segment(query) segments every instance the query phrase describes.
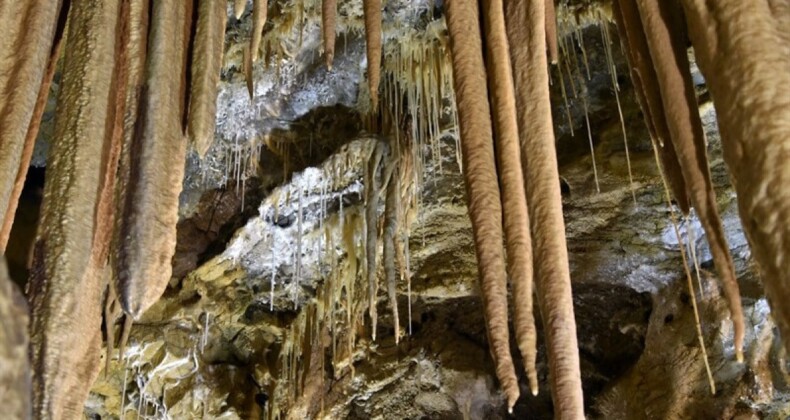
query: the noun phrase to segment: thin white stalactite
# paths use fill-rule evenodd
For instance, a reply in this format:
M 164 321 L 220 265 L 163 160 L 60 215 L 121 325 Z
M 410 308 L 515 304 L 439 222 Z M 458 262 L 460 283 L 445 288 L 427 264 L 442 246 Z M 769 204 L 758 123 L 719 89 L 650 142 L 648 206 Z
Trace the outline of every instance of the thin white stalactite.
M 601 192 L 596 162 L 594 146 L 593 142 L 590 122 L 589 117 L 589 111 L 587 101 L 585 96 L 582 99 L 585 116 L 586 127 L 587 131 L 589 145 L 594 177 L 595 184 L 597 193 Z
M 635 207 L 637 204 L 636 193 L 631 164 L 627 135 L 627 131 L 622 110 L 619 94 L 619 85 L 617 81 L 617 75 L 611 50 L 611 42 L 608 33 L 607 22 L 599 16 L 599 24 L 601 32 L 608 69 L 611 77 L 612 85 L 616 101 L 621 129 L 623 134 L 623 138 L 629 182 L 629 187 Z
M 689 215 L 685 216 L 685 221 L 687 228 L 688 245 L 690 252 L 690 256 L 693 262 L 695 270 L 698 286 L 700 293 L 701 298 L 704 298 L 704 290 L 702 284 L 702 279 L 700 271 L 700 267 L 699 262 L 697 257 L 696 246 L 695 230 L 691 223 L 694 210 L 695 209 L 691 209 Z

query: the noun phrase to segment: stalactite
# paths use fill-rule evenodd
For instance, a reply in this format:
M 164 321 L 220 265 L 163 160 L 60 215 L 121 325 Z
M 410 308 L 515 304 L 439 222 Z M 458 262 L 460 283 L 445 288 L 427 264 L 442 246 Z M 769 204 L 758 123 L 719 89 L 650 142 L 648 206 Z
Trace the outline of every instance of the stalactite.
M 31 360 L 34 372 L 34 416 L 44 418 L 75 418 L 82 415 L 82 405 L 98 372 L 100 338 L 102 282 L 100 276 L 89 274 L 94 234 L 103 228 L 96 217 L 96 205 L 101 184 L 99 168 L 102 164 L 104 143 L 112 126 L 107 124 L 108 110 L 114 106 L 111 96 L 119 1 L 73 1 L 70 17 L 54 140 L 48 162 L 40 229 L 36 239 L 34 260 L 29 289 L 32 312 Z M 65 178 L 70 182 L 59 182 Z
M 172 270 L 171 259 L 175 250 L 176 223 L 178 216 L 178 201 L 184 174 L 186 140 L 181 132 L 180 97 L 185 51 L 181 48 L 185 31 L 181 30 L 191 16 L 187 14 L 189 6 L 174 0 L 153 3 L 146 77 L 147 88 L 142 92 L 137 132 L 130 148 L 130 176 L 123 208 L 117 271 L 120 300 L 125 312 L 137 318 L 160 297 L 169 280 Z
M 224 46 L 224 40 L 226 21 L 226 11 L 224 2 L 213 0 L 198 0 L 198 20 L 195 35 L 192 63 L 191 92 L 189 105 L 188 128 L 189 137 L 199 156 L 204 157 L 214 139 L 214 133 L 216 117 L 216 104 Z
M 384 224 L 383 245 L 383 261 L 388 294 L 392 312 L 395 339 L 396 345 L 399 341 L 400 337 L 400 327 L 397 300 L 397 285 L 398 277 L 396 274 L 396 268 L 395 261 L 397 233 L 399 224 L 400 197 L 401 193 L 399 166 L 397 162 L 397 157 L 393 158 L 395 148 L 391 146 L 391 160 L 390 164 L 393 164 L 393 171 L 387 184 L 386 191 Z
M 569 268 L 560 188 L 549 95 L 547 58 L 545 54 L 544 5 L 541 1 L 513 0 L 506 3 L 505 14 L 512 59 L 518 119 L 530 222 L 534 244 L 536 289 L 546 334 L 552 397 L 557 418 L 584 418 L 584 409 Z
M 101 282 L 101 287 L 105 292 L 105 308 L 104 315 L 107 344 L 105 372 L 108 370 L 114 343 L 114 324 L 120 308 L 116 312 L 117 295 L 113 286 L 108 286 L 112 275 L 108 259 L 113 241 L 115 218 L 115 199 L 119 161 L 123 146 L 123 134 L 129 84 L 129 70 L 133 60 L 129 55 L 130 39 L 133 31 L 130 0 L 121 1 L 118 26 L 115 42 L 115 64 L 110 93 L 112 102 L 108 110 L 106 121 L 107 128 L 100 170 L 100 181 L 95 218 L 96 225 L 93 237 L 93 247 L 86 275 L 95 277 L 92 282 Z
M 515 96 L 502 1 L 484 0 L 482 4 L 485 34 L 489 96 L 491 97 L 495 146 L 497 162 L 497 175 L 500 185 L 507 256 L 507 273 L 511 283 L 514 307 L 514 323 L 517 344 L 522 355 L 532 394 L 538 395 L 538 381 L 536 369 L 537 335 L 533 313 L 532 247 L 521 159 Z
M 634 204 L 637 205 L 637 202 L 629 149 L 626 125 L 623 115 L 619 92 L 619 85 L 617 81 L 617 75 L 611 50 L 611 42 L 608 33 L 608 22 L 601 17 L 599 12 L 599 25 L 601 29 L 602 39 L 602 46 L 603 44 L 607 63 L 607 68 L 610 74 L 612 84 L 612 88 L 615 96 L 618 113 L 621 129 L 623 136 L 623 140 L 629 183 L 629 187 Z
M 548 53 L 549 64 L 557 64 L 559 58 L 557 36 L 557 21 L 554 0 L 545 0 L 545 22 L 546 44 Z
M 331 71 L 333 63 L 335 47 L 335 41 L 336 35 L 335 31 L 337 7 L 337 0 L 322 0 L 322 27 L 324 51 L 325 60 L 327 68 Z
M 376 261 L 378 234 L 378 216 L 379 190 L 377 178 L 379 167 L 385 151 L 385 143 L 377 142 L 371 153 L 367 163 L 367 169 L 364 176 L 365 194 L 365 238 L 366 272 L 368 283 L 369 313 L 372 324 L 371 329 L 374 342 L 376 338 L 377 322 L 377 311 L 376 306 L 378 290 L 378 285 L 376 273 L 377 266 Z
M 183 22 L 179 22 L 180 27 L 183 32 L 179 37 L 181 46 L 179 57 L 181 64 L 182 71 L 180 74 L 181 81 L 178 92 L 181 99 L 179 106 L 179 116 L 181 124 L 181 131 L 186 137 L 188 126 L 189 105 L 191 101 L 192 69 L 192 58 L 195 46 L 195 35 L 198 23 L 198 2 L 201 0 L 187 0 L 182 2 L 186 10 L 184 13 L 186 17 Z
M 655 134 L 653 140 L 659 144 L 659 155 L 662 168 L 673 196 L 683 214 L 689 214 L 690 205 L 686 187 L 686 183 L 678 161 L 674 146 L 671 140 L 656 74 L 638 12 L 635 0 L 616 0 L 613 5 L 613 14 L 618 27 L 621 41 L 625 43 L 631 70 L 632 82 L 639 98 L 645 98 L 642 105 L 645 115 L 645 119 L 650 121 L 647 127 L 653 127 Z
M 116 215 L 123 215 L 125 200 L 132 177 L 132 166 L 131 157 L 132 149 L 136 136 L 136 128 L 138 124 L 138 117 L 141 113 L 143 90 L 147 52 L 149 17 L 149 0 L 129 0 L 129 34 L 124 48 L 128 57 L 126 72 L 126 83 L 122 139 L 117 167 L 114 196 L 114 211 Z M 118 271 L 122 268 L 119 264 L 120 260 L 118 252 L 121 248 L 121 243 L 126 239 L 122 237 L 123 216 L 114 217 L 114 222 L 110 255 L 113 272 L 112 276 L 113 286 L 117 297 L 120 287 Z M 114 318 L 104 322 L 115 322 Z
M 658 79 L 670 134 L 690 196 L 690 200 L 697 212 L 708 237 L 711 251 L 728 302 L 734 329 L 734 341 L 737 361 L 743 361 L 742 349 L 745 329 L 737 281 L 728 245 L 719 216 L 707 160 L 703 128 L 699 113 L 682 36 L 684 32 L 679 25 L 682 18 L 672 5 L 653 0 L 637 0 L 637 5 Z
M 738 205 L 743 227 L 750 244 L 753 257 L 758 263 L 768 299 L 771 304 L 772 317 L 777 323 L 785 348 L 790 348 L 790 313 L 785 303 L 789 294 L 786 277 L 790 269 L 789 261 L 790 246 L 787 221 L 790 217 L 790 199 L 786 190 L 790 177 L 786 162 L 790 156 L 790 74 L 790 49 L 788 45 L 787 24 L 790 20 L 790 9 L 778 5 L 782 3 L 768 0 L 745 2 L 726 0 L 715 2 L 682 0 L 689 32 L 697 60 L 713 99 L 720 128 L 724 158 L 729 168 L 738 197 Z
M 574 126 L 573 119 L 571 115 L 567 92 L 565 86 L 564 79 L 561 72 L 559 72 L 559 77 L 561 93 L 563 98 L 564 107 L 568 125 L 570 132 L 571 137 L 574 137 Z
M 257 60 L 259 56 L 260 43 L 263 35 L 263 29 L 267 21 L 268 5 L 268 0 L 253 0 L 253 24 L 250 45 L 250 61 L 254 64 Z
M 102 163 L 100 169 L 100 180 L 95 218 L 96 225 L 93 240 L 93 247 L 89 269 L 95 275 L 103 278 L 108 261 L 112 239 L 115 214 L 115 197 L 119 160 L 123 143 L 124 120 L 126 113 L 126 101 L 129 82 L 129 70 L 131 59 L 128 51 L 132 28 L 130 0 L 121 0 L 121 5 L 119 11 L 119 19 L 115 42 L 115 64 L 113 72 L 110 94 L 112 102 L 107 112 L 105 138 L 102 154 Z
M 582 61 L 584 65 L 586 71 L 587 79 L 591 81 L 591 75 L 590 70 L 589 63 L 584 42 L 583 34 L 579 26 L 575 26 L 575 33 L 578 44 L 582 54 Z
M 586 97 L 583 97 L 582 99 L 585 116 L 585 123 L 587 131 L 589 145 L 594 177 L 594 180 L 597 192 L 600 193 L 600 186 L 595 156 L 595 152 L 594 147 L 592 136 L 592 131 L 589 116 L 589 110 Z
M 675 215 L 670 196 L 667 180 L 661 168 L 660 157 L 657 144 L 653 143 L 654 156 L 661 177 L 667 205 L 674 232 L 679 245 L 682 263 L 687 282 L 687 288 L 691 297 L 692 306 L 695 322 L 696 332 L 710 388 L 712 396 L 716 394 L 716 388 L 708 358 L 706 346 L 704 341 L 697 302 L 693 287 L 690 271 L 686 257 L 686 253 L 678 225 L 677 217 Z
M 244 73 L 246 85 L 251 103 L 254 98 L 254 84 L 253 75 L 252 54 L 251 50 L 248 45 L 243 49 L 242 68 L 242 72 Z
M 295 265 L 294 283 L 296 287 L 293 288 L 293 293 L 292 298 L 294 303 L 295 309 L 298 309 L 298 295 L 300 282 L 302 281 L 302 251 L 303 229 L 303 215 L 302 198 L 304 194 L 303 187 L 300 185 L 297 190 L 297 232 L 295 256 L 296 267 Z
M 690 257 L 693 263 L 697 280 L 700 296 L 702 298 L 704 298 L 704 292 L 702 284 L 702 278 L 700 270 L 700 266 L 699 261 L 697 257 L 696 250 L 696 239 L 693 227 L 691 223 L 691 215 L 683 217 L 687 227 L 687 235 L 688 245 Z
M 246 8 L 247 2 L 247 0 L 234 0 L 234 16 L 238 21 L 242 16 Z M 223 2 L 218 2 L 221 3 Z
M 380 79 L 380 75 L 382 48 L 382 23 L 381 0 L 363 0 L 365 27 L 366 48 L 368 65 L 368 78 L 371 102 L 371 112 L 375 113 L 378 108 L 378 91 Z
M 49 98 L 50 88 L 57 68 L 70 2 L 68 0 L 62 4 L 58 4 L 58 15 L 53 42 L 44 74 L 24 141 L 12 189 L 8 198 L 6 211 L 0 221 L 0 255 L 4 254 L 7 245 L 19 199 L 23 189 L 28 169 L 32 156 L 41 121 Z M 7 152 L 2 145 L 8 140 L 0 137 L 0 154 Z M 0 199 L 0 209 L 2 204 Z
M 511 410 L 519 396 L 519 390 L 509 346 L 506 276 L 503 251 L 502 212 L 495 160 L 485 70 L 482 53 L 482 42 L 479 30 L 479 13 L 476 0 L 453 0 L 444 4 L 452 54 L 453 76 L 459 119 L 463 163 L 469 213 L 471 219 L 489 343 L 495 365 L 496 374 L 507 397 L 507 405 Z M 541 45 L 545 47 L 545 34 L 541 32 Z
M 35 119 L 35 112 L 41 97 L 42 86 L 46 83 L 47 63 L 53 52 L 53 45 L 56 34 L 61 1 L 49 2 L 5 1 L 0 4 L 0 27 L 3 27 L 3 34 L 0 40 L 0 173 L 4 175 L 0 181 L 0 220 L 2 228 L 0 232 L 0 254 L 4 253 L 19 194 L 15 192 L 19 172 L 22 172 L 22 181 L 27 170 L 27 165 L 22 166 L 36 136 L 29 136 L 31 124 L 37 126 L 40 118 Z M 42 101 L 46 102 L 47 90 Z
M 28 356 L 29 345 L 28 324 L 30 316 L 25 298 L 8 276 L 5 259 L 0 255 L 0 317 L 3 323 L 0 329 L 0 364 L 3 368 L 0 372 L 0 384 L 3 384 L 3 391 L 0 395 L 0 404 L 3 408 L 4 416 L 14 419 L 30 419 L 32 414 L 31 403 L 31 371 Z

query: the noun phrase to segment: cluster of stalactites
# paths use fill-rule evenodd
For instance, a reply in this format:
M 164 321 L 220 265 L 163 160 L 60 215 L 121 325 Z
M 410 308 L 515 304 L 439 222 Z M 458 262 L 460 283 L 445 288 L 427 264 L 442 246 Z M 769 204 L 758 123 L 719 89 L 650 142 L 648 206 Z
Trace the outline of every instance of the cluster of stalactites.
M 310 411 L 314 400 L 323 397 L 324 382 L 338 379 L 354 369 L 354 362 L 360 355 L 359 338 L 375 338 L 379 283 L 385 283 L 397 343 L 401 335 L 400 316 L 397 305 L 400 286 L 405 282 L 408 313 L 408 332 L 411 324 L 410 266 L 408 244 L 409 229 L 413 216 L 410 199 L 412 195 L 410 142 L 408 133 L 400 133 L 401 144 L 397 144 L 392 135 L 389 142 L 377 139 L 367 141 L 358 158 L 349 159 L 343 152 L 335 155 L 322 165 L 320 175 L 305 186 L 305 173 L 296 176 L 291 186 L 275 189 L 267 200 L 271 205 L 272 218 L 277 220 L 283 208 L 289 208 L 296 213 L 295 238 L 290 244 L 295 270 L 292 278 L 277 279 L 278 256 L 271 254 L 271 305 L 274 310 L 275 286 L 289 294 L 300 313 L 283 334 L 283 344 L 278 361 L 278 374 L 263 384 L 274 399 L 266 409 L 268 418 L 275 418 L 285 412 L 290 416 L 309 417 L 317 414 Z M 338 174 L 360 173 L 364 180 L 364 205 L 346 206 L 344 197 L 350 190 L 338 183 Z M 300 283 L 313 275 L 321 276 L 314 298 L 302 299 Z M 318 271 L 307 271 L 303 254 L 317 256 Z M 337 200 L 340 208 L 330 213 L 328 203 Z M 306 212 L 308 204 L 315 209 L 317 203 L 317 212 L 310 215 Z M 324 377 L 327 371 L 335 372 L 333 378 Z M 332 363 L 332 369 L 324 369 L 325 362 Z M 382 200 L 384 209 L 382 224 L 380 210 Z M 363 328 L 369 319 L 369 327 Z
M 583 418 L 581 382 L 561 200 L 549 97 L 548 63 L 557 61 L 556 28 L 553 1 L 510 1 L 505 3 L 492 1 L 455 0 L 444 4 L 450 40 L 464 173 L 481 285 L 489 341 L 498 376 L 507 396 L 508 406 L 511 410 L 519 396 L 519 388 L 510 353 L 506 277 L 510 278 L 513 288 L 516 337 L 523 357 L 533 394 L 537 392 L 537 380 L 534 368 L 536 339 L 531 299 L 533 271 L 546 331 L 552 395 L 560 418 Z M 506 269 L 503 241 L 506 245 L 508 259 Z M 532 236 L 542 239 L 533 243 Z
M 3 213 L 2 242 L 4 247 L 58 59 L 61 45 L 65 45 L 53 142 L 48 160 L 40 229 L 36 238 L 28 293 L 33 309 L 31 340 L 34 375 L 34 410 L 37 417 L 76 417 L 98 369 L 102 298 L 107 301 L 108 341 L 114 341 L 113 328 L 119 309 L 136 318 L 158 299 L 170 279 L 172 257 L 175 250 L 175 230 L 188 141 L 202 156 L 213 140 L 217 90 L 224 47 L 226 13 L 225 2 L 206 0 L 148 2 L 144 0 L 63 0 L 54 7 L 38 2 L 12 2 L 0 7 L 0 21 L 11 30 L 2 50 L 9 52 L 0 63 L 0 105 L 4 111 L 0 143 L 3 176 L 0 203 Z
M 654 0 L 616 0 L 613 4 L 613 14 L 629 64 L 631 77 L 667 185 L 683 214 L 688 215 L 690 208 L 694 208 L 706 233 L 715 265 L 728 302 L 734 329 L 734 342 L 737 361 L 743 361 L 744 322 L 738 285 L 731 255 L 719 214 L 706 153 L 706 141 L 698 106 L 686 51 L 687 35 L 683 11 L 679 3 Z

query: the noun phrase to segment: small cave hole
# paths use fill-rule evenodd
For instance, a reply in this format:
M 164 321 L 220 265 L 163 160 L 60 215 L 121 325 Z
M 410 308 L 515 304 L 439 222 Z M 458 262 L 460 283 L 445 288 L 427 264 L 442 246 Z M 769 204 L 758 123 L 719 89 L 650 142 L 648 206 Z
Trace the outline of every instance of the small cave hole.
M 5 254 L 9 275 L 14 282 L 24 290 L 29 274 L 29 265 L 32 260 L 32 249 L 35 238 L 39 215 L 42 202 L 45 178 L 45 168 L 30 166 L 27 173 L 22 191 L 20 195 L 12 227 L 10 232 Z
M 674 316 L 673 314 L 669 314 L 665 316 L 664 320 L 664 324 L 666 325 L 672 323 L 674 320 Z
M 261 407 L 265 407 L 268 400 L 268 395 L 265 393 L 257 393 L 254 398 L 255 398 L 255 402 Z
M 295 215 L 278 215 L 278 216 L 273 222 L 275 225 L 281 228 L 286 228 L 290 227 L 294 223 L 296 219 Z
M 690 297 L 688 293 L 684 292 L 682 293 L 681 293 L 679 298 L 681 302 L 685 305 L 688 305 L 690 302 Z
M 627 77 L 623 74 L 622 73 L 617 75 L 617 82 L 620 87 L 625 86 L 628 82 L 628 81 Z

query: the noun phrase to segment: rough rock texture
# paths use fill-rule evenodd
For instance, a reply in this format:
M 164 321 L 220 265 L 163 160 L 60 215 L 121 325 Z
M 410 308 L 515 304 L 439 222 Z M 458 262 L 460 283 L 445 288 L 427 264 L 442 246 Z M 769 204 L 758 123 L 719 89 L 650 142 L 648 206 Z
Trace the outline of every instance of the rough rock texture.
M 365 309 L 353 303 L 365 300 L 363 230 L 363 158 L 377 138 L 362 130 L 366 123 L 358 112 L 368 106 L 361 0 L 338 3 L 338 35 L 332 71 L 327 70 L 321 55 L 320 2 L 315 1 L 302 30 L 282 1 L 271 1 L 260 57 L 254 68 L 255 94 L 251 104 L 240 65 L 242 46 L 249 42 L 251 3 L 240 20 L 229 18 L 214 144 L 203 161 L 190 153 L 181 204 L 174 274 L 166 293 L 134 326 L 122 361 L 114 352 L 109 368 L 95 383 L 85 409 L 87 418 L 130 418 L 263 418 L 275 412 L 289 418 L 507 418 L 506 403 L 497 384 L 485 334 L 471 231 L 446 91 L 440 142 L 424 146 L 421 191 L 410 238 L 411 300 L 406 282 L 400 282 L 397 295 L 403 336 L 397 346 L 384 292 L 379 295 L 379 328 L 373 344 Z M 692 240 L 701 266 L 704 297 L 700 302 L 703 330 L 719 394 L 709 395 L 676 238 L 668 214 L 649 139 L 633 95 L 617 39 L 611 45 L 628 138 L 636 202 L 632 199 L 619 119 L 597 14 L 583 8 L 571 14 L 558 8 L 561 67 L 552 67 L 552 98 L 586 410 L 590 418 L 785 418 L 790 412 L 790 390 L 785 361 L 740 224 L 736 202 L 720 152 L 715 113 L 709 102 L 701 107 L 720 212 L 742 292 L 747 327 L 744 365 L 735 364 L 732 337 L 703 230 L 695 217 L 681 222 L 682 241 Z M 395 43 L 415 33 L 442 32 L 441 2 L 387 1 L 383 27 L 385 69 Z M 532 397 L 523 372 L 519 378 L 522 396 L 514 408 L 515 418 L 553 418 L 541 317 L 537 310 L 539 396 Z M 588 123 L 597 164 L 598 194 L 587 134 Z M 51 126 L 44 122 L 39 139 L 51 138 Z M 280 33 L 271 30 L 289 19 L 291 28 Z M 699 92 L 707 98 L 701 77 L 695 74 Z M 47 142 L 39 142 L 36 156 L 42 156 Z M 270 41 L 281 38 L 282 48 Z

